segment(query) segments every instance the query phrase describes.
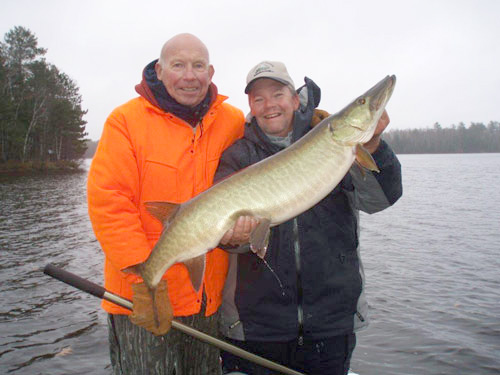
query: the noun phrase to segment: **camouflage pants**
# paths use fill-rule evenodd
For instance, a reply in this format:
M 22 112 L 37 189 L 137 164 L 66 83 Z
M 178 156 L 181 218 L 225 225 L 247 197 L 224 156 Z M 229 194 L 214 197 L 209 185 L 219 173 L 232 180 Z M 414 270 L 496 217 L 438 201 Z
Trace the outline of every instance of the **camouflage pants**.
M 172 328 L 166 335 L 158 337 L 130 322 L 128 316 L 108 314 L 110 357 L 114 375 L 221 375 L 221 370 L 219 349 L 200 341 Z M 207 318 L 202 313 L 187 317 L 176 317 L 176 320 L 203 332 L 216 337 L 218 336 L 218 313 Z

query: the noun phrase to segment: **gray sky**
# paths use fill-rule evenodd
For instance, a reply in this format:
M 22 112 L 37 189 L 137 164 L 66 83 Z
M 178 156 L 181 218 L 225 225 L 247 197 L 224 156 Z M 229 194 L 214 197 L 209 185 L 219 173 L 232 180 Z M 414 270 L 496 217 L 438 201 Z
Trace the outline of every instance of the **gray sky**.
M 380 0 L 374 1 L 300 0 L 255 0 L 247 1 L 227 0 L 143 1 L 1 0 L 0 31 L 2 41 L 6 32 L 16 26 L 24 26 L 38 37 L 39 46 L 49 49 L 46 58 L 76 82 L 83 98 L 83 108 L 88 110 L 86 127 L 91 139 L 99 139 L 106 116 L 117 106 L 135 96 L 134 85 L 140 81 L 143 67 L 157 57 L 164 42 L 177 33 L 188 32 L 195 34 L 207 44 L 215 71 L 214 82 L 222 94 L 229 96 L 228 102 L 248 112 L 247 97 L 243 92 L 247 71 L 261 60 L 281 60 L 285 63 L 298 88 L 302 83 L 304 75 L 310 77 L 323 89 L 320 107 L 334 113 L 388 74 L 395 74 L 398 80 L 395 91 L 387 109 L 391 118 L 390 128 L 399 129 L 432 127 L 435 121 L 446 127 L 460 123 L 500 121 L 500 0 Z

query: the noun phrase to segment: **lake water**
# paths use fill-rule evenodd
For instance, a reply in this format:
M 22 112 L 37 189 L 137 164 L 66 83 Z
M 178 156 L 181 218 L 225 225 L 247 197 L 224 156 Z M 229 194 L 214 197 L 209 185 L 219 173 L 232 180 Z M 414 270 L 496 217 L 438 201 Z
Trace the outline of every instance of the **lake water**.
M 500 193 L 499 154 L 454 154 L 450 155 L 399 155 L 403 167 L 404 195 L 392 208 L 378 214 L 361 216 L 363 260 L 367 277 L 367 294 L 371 309 L 371 326 L 358 334 L 358 343 L 352 362 L 352 370 L 360 375 L 449 374 L 500 374 Z M 41 270 L 48 262 L 102 285 L 103 256 L 93 235 L 87 215 L 85 189 L 86 173 L 69 175 L 18 177 L 0 177 L 0 373 L 29 375 L 42 374 L 110 374 L 105 316 L 98 300 L 43 274 Z

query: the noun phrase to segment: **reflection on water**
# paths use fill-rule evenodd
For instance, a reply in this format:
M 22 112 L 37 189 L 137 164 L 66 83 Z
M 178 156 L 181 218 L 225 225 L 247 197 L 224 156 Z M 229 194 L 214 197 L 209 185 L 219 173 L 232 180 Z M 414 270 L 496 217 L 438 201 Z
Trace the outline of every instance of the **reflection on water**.
M 109 363 L 104 313 L 99 308 L 100 301 L 43 274 L 42 269 L 48 263 L 55 264 L 101 284 L 103 257 L 94 238 L 87 215 L 85 186 L 86 173 L 46 176 L 1 177 L 0 182 L 0 291 L 2 298 L 0 309 L 0 324 L 2 331 L 0 342 L 0 366 L 6 373 L 27 374 L 109 374 Z
M 372 323 L 367 331 L 360 333 L 353 368 L 363 374 L 498 374 L 500 367 L 500 298 L 500 262 L 498 256 L 500 237 L 498 226 L 500 222 L 500 175 L 493 172 L 500 163 L 500 154 L 476 154 L 472 155 L 402 155 L 400 159 L 403 167 L 404 196 L 393 208 L 372 216 L 362 214 L 362 254 L 367 276 L 367 292 L 371 310 Z
M 397 375 L 410 374 L 498 374 L 500 366 L 500 283 L 498 254 L 500 211 L 500 176 L 494 172 L 500 163 L 500 154 L 478 155 L 401 155 L 404 177 L 404 197 L 392 208 L 374 215 L 362 215 L 362 245 L 372 323 L 368 329 L 359 334 L 358 345 L 353 358 L 353 370 L 360 375 L 377 374 Z M 0 368 L 8 374 L 110 374 L 105 316 L 99 306 L 100 301 L 43 274 L 41 270 L 48 262 L 102 285 L 103 256 L 94 238 L 87 215 L 85 186 L 86 173 L 69 175 L 0 178 L 0 292 L 2 303 L 0 307 Z

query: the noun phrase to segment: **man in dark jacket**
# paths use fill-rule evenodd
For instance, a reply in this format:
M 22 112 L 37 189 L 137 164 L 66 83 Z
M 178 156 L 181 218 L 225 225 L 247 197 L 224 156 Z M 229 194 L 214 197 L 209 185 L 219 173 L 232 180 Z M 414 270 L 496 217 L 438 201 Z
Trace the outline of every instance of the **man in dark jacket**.
M 249 250 L 248 244 L 226 249 L 232 253 L 221 309 L 221 330 L 227 340 L 251 352 L 308 374 L 347 374 L 351 357 L 355 344 L 355 331 L 367 325 L 367 305 L 363 292 L 364 274 L 359 255 L 359 209 L 372 214 L 391 206 L 402 194 L 401 167 L 397 157 L 380 136 L 390 121 L 385 111 L 372 139 L 364 145 L 379 167 L 380 173 L 362 172 L 353 166 L 350 171 L 328 196 L 306 212 L 272 229 L 265 262 Z M 305 77 L 305 84 L 297 92 L 283 62 L 263 61 L 248 73 L 246 90 L 252 115 L 245 127 L 245 135 L 224 152 L 214 179 L 218 180 L 280 151 L 306 134 L 326 113 L 316 109 L 320 99 L 320 90 L 314 82 Z M 224 372 L 238 371 L 255 375 L 271 374 L 270 370 L 260 367 L 224 351 L 222 355 Z M 243 216 L 221 242 L 231 244 L 243 243 L 256 225 L 256 219 Z

